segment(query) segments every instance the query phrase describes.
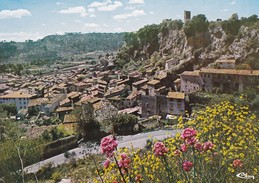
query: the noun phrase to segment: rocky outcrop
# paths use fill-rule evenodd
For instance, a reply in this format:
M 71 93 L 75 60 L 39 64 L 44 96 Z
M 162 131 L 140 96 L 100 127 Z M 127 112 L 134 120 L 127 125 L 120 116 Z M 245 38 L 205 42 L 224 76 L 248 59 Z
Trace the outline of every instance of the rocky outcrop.
M 252 54 L 257 51 L 258 53 L 259 41 L 259 29 L 253 29 L 243 26 L 242 25 L 237 36 L 227 35 L 224 31 L 220 25 L 209 28 L 209 31 L 203 33 L 195 34 L 195 36 L 190 37 L 186 37 L 183 30 L 170 30 L 167 35 L 160 33 L 158 34 L 159 42 L 159 52 L 162 56 L 165 55 L 177 55 L 181 60 L 180 65 L 174 68 L 174 70 L 178 70 L 187 65 L 195 67 L 195 69 L 199 69 L 200 67 L 205 66 L 214 61 L 220 57 L 234 58 L 240 60 L 244 60 L 246 56 Z

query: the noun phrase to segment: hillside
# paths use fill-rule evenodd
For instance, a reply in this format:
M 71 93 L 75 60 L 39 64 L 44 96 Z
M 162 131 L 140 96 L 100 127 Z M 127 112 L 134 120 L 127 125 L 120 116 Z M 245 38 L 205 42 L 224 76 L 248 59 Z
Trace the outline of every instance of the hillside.
M 219 58 L 234 58 L 237 60 L 238 68 L 255 69 L 259 69 L 259 20 L 256 14 L 246 18 L 242 17 L 240 20 L 237 14 L 233 14 L 228 20 L 220 20 L 209 23 L 205 15 L 198 15 L 184 23 L 180 20 L 172 20 L 168 19 L 157 25 L 148 25 L 133 33 L 126 33 L 125 38 L 126 44 L 120 49 L 118 64 L 124 67 L 125 72 L 138 68 L 142 71 L 149 66 L 149 68 L 156 70 L 163 69 L 166 60 L 174 58 L 180 61 L 178 65 L 171 70 L 171 72 L 179 73 L 185 70 L 189 70 L 198 69 L 211 63 Z M 126 61 L 129 63 L 125 65 Z
M 64 35 L 51 35 L 39 40 L 35 41 L 29 40 L 25 42 L 0 42 L 0 63 L 11 62 L 23 62 L 28 61 L 49 60 L 53 60 L 63 58 L 70 55 L 77 54 L 81 54 L 97 50 L 110 51 L 114 51 L 121 47 L 123 43 L 123 37 L 124 33 L 89 33 L 85 34 L 77 33 L 68 33 Z

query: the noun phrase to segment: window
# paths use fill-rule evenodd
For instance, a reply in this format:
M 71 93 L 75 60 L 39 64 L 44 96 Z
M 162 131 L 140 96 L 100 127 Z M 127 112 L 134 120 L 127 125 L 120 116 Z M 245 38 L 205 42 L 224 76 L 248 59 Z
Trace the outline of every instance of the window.
M 145 104 L 146 106 L 147 109 L 149 105 L 148 103 Z

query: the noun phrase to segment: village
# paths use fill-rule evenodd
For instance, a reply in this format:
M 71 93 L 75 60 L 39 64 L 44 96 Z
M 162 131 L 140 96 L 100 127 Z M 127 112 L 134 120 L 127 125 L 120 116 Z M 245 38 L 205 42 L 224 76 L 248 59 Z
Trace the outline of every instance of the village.
M 215 60 L 213 68 L 202 68 L 198 70 L 190 71 L 185 71 L 180 74 L 173 74 L 169 72 L 173 67 L 178 65 L 182 61 L 175 59 L 170 59 L 165 62 L 164 70 L 155 71 L 147 65 L 144 72 L 133 71 L 126 75 L 122 74 L 120 70 L 116 70 L 114 62 L 115 56 L 106 57 L 107 63 L 104 65 L 100 62 L 87 68 L 81 68 L 65 71 L 60 71 L 56 68 L 52 74 L 29 76 L 20 76 L 9 74 L 1 76 L 0 93 L 1 91 L 0 103 L 8 104 L 11 103 L 15 104 L 17 111 L 15 119 L 20 120 L 29 119 L 29 124 L 34 125 L 37 120 L 42 119 L 49 119 L 51 115 L 57 117 L 64 125 L 76 125 L 80 119 L 72 111 L 77 108 L 81 108 L 85 116 L 86 115 L 88 106 L 92 107 L 97 118 L 101 116 L 106 116 L 109 111 L 103 109 L 112 109 L 112 115 L 123 113 L 135 115 L 140 119 L 146 119 L 156 115 L 161 119 L 172 119 L 176 116 L 191 116 L 191 111 L 187 112 L 189 102 L 189 94 L 201 91 L 211 92 L 232 93 L 236 91 L 242 92 L 246 87 L 252 87 L 255 83 L 259 81 L 259 70 L 236 70 L 236 59 L 221 59 Z

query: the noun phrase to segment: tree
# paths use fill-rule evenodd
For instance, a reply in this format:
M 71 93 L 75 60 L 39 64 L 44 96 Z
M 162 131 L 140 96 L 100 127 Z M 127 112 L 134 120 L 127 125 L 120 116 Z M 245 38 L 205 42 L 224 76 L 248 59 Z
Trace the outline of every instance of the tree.
M 222 22 L 222 28 L 226 33 L 228 35 L 236 36 L 238 34 L 240 26 L 241 26 L 240 22 L 238 18 L 238 16 L 235 12 L 235 14 L 232 14 L 232 15 L 229 19 Z
M 22 129 L 18 126 L 17 122 L 13 122 L 9 120 L 3 112 L 4 111 L 0 111 L 0 155 L 1 153 L 0 160 L 1 164 L 0 165 L 0 177 L 4 177 L 4 182 L 24 182 L 24 175 L 23 168 L 40 160 L 43 153 L 43 148 L 41 139 L 33 139 L 21 138 L 23 134 Z
M 123 134 L 123 135 L 136 133 L 135 129 L 134 131 L 134 127 L 138 122 L 138 118 L 136 116 L 129 114 L 125 114 L 121 113 L 111 119 L 111 121 L 113 124 L 115 133 L 118 134 Z
M 8 116 L 11 115 L 16 115 L 17 114 L 17 110 L 15 104 L 0 104 L 0 108 L 4 111 L 6 111 Z
M 204 14 L 200 14 L 196 16 L 195 16 L 189 21 L 187 21 L 184 25 L 184 31 L 186 36 L 189 37 L 195 36 L 195 34 L 199 33 L 203 33 L 208 31 L 209 22 L 208 21 L 205 15 Z

